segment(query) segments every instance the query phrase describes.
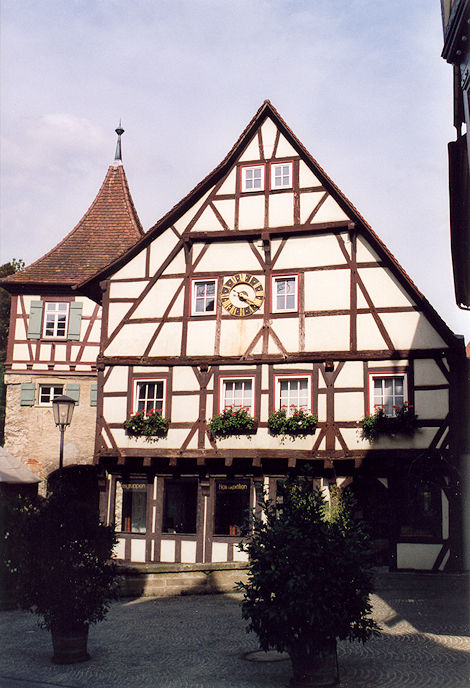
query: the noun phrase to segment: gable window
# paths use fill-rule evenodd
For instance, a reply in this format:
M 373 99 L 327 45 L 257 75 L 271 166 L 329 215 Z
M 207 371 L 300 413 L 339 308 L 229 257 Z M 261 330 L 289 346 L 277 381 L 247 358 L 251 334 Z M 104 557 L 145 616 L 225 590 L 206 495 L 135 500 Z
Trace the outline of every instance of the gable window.
M 194 280 L 192 284 L 192 315 L 199 315 L 216 312 L 216 302 L 217 280 L 213 279 L 208 280 Z
M 165 413 L 165 406 L 166 380 L 158 379 L 148 379 L 146 380 L 136 380 L 134 384 L 134 413 L 140 411 L 150 412 L 151 411 L 160 411 L 164 417 Z
M 279 189 L 288 188 L 292 187 L 292 161 L 287 163 L 277 164 L 271 164 L 271 190 Z
M 265 173 L 265 169 L 264 165 L 258 165 L 254 166 L 245 166 L 241 168 L 241 189 L 243 192 L 260 191 L 264 190 L 265 183 L 264 179 Z
M 69 302 L 46 302 L 45 305 L 44 321 L 43 336 L 46 338 L 67 338 L 67 327 L 69 312 Z
M 273 312 L 294 312 L 298 310 L 298 279 L 296 275 L 285 276 L 273 277 Z
M 379 408 L 383 408 L 385 415 L 390 416 L 395 416 L 397 409 L 402 407 L 407 400 L 407 392 L 406 375 L 404 374 L 371 374 L 369 387 L 370 397 L 370 412 L 373 413 Z
M 250 415 L 254 415 L 254 380 L 252 377 L 238 378 L 229 378 L 221 378 L 220 401 L 220 406 L 222 410 L 228 407 L 235 409 L 245 408 Z
M 311 412 L 311 375 L 306 375 L 297 377 L 281 375 L 275 376 L 275 409 L 278 410 L 284 407 L 287 409 L 287 414 L 291 415 L 295 409 L 302 409 L 307 412 Z
M 38 401 L 39 405 L 45 405 L 49 406 L 56 397 L 64 394 L 64 390 L 63 385 L 39 385 L 39 399 Z

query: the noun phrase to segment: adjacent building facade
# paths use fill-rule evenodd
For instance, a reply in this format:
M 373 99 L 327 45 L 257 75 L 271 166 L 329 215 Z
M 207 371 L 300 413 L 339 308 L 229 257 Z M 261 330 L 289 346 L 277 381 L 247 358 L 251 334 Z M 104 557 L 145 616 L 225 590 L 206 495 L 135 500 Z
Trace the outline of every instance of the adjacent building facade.
M 254 509 L 263 490 L 275 500 L 280 479 L 309 465 L 315 484 L 330 493 L 331 488 L 352 489 L 358 501 L 358 514 L 369 521 L 377 563 L 395 568 L 441 569 L 457 565 L 461 547 L 458 467 L 460 446 L 463 346 L 428 303 L 364 219 L 302 145 L 269 102 L 265 101 L 225 159 L 183 200 L 117 258 L 74 283 L 73 293 L 102 309 L 99 344 L 91 356 L 97 377 L 94 461 L 104 479 L 103 517 L 117 525 L 119 557 L 130 562 L 201 563 L 243 561 L 237 546 L 247 509 Z M 361 420 L 378 412 L 389 420 L 404 412 L 414 420 L 403 432 L 381 433 L 372 441 L 363 437 Z M 271 422 L 273 415 L 291 417 L 296 413 L 318 418 L 314 432 L 277 435 Z M 248 432 L 236 431 L 220 437 L 211 430 L 211 419 L 237 416 L 241 411 L 255 422 Z M 22 329 L 31 313 L 24 302 L 11 343 L 11 363 L 32 346 Z M 44 371 L 34 369 L 42 354 L 33 354 L 22 373 L 38 382 Z M 144 419 L 166 419 L 157 435 L 142 434 Z M 91 314 L 84 331 L 92 333 Z M 70 354 L 62 365 L 75 365 Z

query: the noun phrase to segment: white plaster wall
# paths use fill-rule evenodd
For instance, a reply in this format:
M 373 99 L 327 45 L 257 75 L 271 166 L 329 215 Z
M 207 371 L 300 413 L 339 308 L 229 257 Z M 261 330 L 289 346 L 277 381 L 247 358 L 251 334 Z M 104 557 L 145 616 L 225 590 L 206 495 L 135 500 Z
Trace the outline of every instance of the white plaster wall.
M 298 317 L 292 318 L 283 318 L 272 321 L 272 330 L 279 338 L 285 349 L 290 352 L 295 352 L 299 350 L 299 321 Z M 275 352 L 279 352 L 280 350 L 274 339 L 270 336 L 269 347 L 270 351 Z
M 145 276 L 146 250 L 143 249 L 132 259 L 128 262 L 113 275 L 113 279 L 126 279 L 137 278 Z
M 154 239 L 150 245 L 150 251 L 149 272 L 151 276 L 158 270 L 163 262 L 171 252 L 177 243 L 179 239 L 171 229 L 168 229 Z M 176 259 L 176 263 L 172 266 L 171 273 L 175 272 L 184 271 L 184 259 L 180 252 Z M 141 277 L 145 276 L 145 273 L 142 273 Z
M 170 322 L 166 322 L 163 326 L 160 332 L 150 351 L 150 356 L 175 356 L 180 354 L 182 331 L 182 323 Z
M 155 323 L 130 323 L 125 325 L 111 342 L 103 353 L 108 356 L 138 355 L 142 355 L 155 330 Z
M 271 158 L 272 156 L 275 140 L 277 130 L 276 126 L 270 118 L 267 118 L 264 122 L 261 128 L 261 132 L 265 158 Z
M 125 539 L 123 538 L 118 538 L 116 544 L 114 548 L 114 552 L 117 559 L 122 560 L 126 559 L 125 558 Z
M 394 278 L 389 270 L 381 267 L 359 268 L 358 273 L 363 282 L 366 289 L 370 296 L 375 307 L 406 306 L 414 305 L 414 303 Z
M 382 335 L 372 315 L 368 314 L 359 314 L 357 317 L 357 346 L 359 350 L 366 350 L 377 349 L 382 350 L 388 348 Z M 401 313 L 400 316 L 405 315 Z
M 246 148 L 242 154 L 239 159 L 241 162 L 248 161 L 255 161 L 259 160 L 260 156 L 257 133 L 252 139 L 251 139 Z
M 443 390 L 421 391 L 417 390 L 415 393 L 415 411 L 419 417 L 431 419 L 441 419 L 445 418 L 449 410 L 449 395 L 448 390 Z
M 13 359 L 20 359 L 29 361 L 29 349 L 27 344 L 14 344 L 13 351 Z
M 360 392 L 343 392 L 335 394 L 335 420 L 340 421 L 356 421 L 363 417 L 364 405 L 364 395 Z
M 147 284 L 147 282 L 140 282 L 133 281 L 121 282 L 111 281 L 110 286 L 110 298 L 136 298 L 140 295 Z M 127 307 L 128 308 L 133 304 L 128 304 Z
M 221 325 L 220 352 L 221 355 L 243 355 L 262 325 L 262 321 L 258 319 L 236 318 L 232 318 L 229 320 L 224 320 Z
M 237 562 L 246 562 L 249 560 L 248 553 L 241 551 L 238 547 L 234 547 L 233 556 L 233 560 Z
M 212 562 L 223 562 L 227 561 L 227 557 L 228 547 L 227 543 L 213 542 L 212 545 Z
M 216 321 L 215 320 L 209 321 L 205 320 L 197 321 L 192 320 L 188 324 L 187 354 L 190 356 L 203 355 L 213 355 L 215 347 Z
M 236 168 L 232 168 L 224 181 L 219 189 L 218 194 L 234 194 L 235 192 L 236 172 Z
M 196 541 L 183 540 L 181 543 L 181 561 L 184 563 L 196 563 Z
M 105 392 L 117 392 L 126 391 L 128 386 L 128 367 L 113 366 L 105 384 Z M 106 372 L 110 369 L 108 368 L 104 371 Z
M 253 254 L 248 243 L 243 241 L 238 242 L 222 243 L 215 243 L 211 244 L 196 268 L 198 272 L 193 276 L 196 278 L 206 272 L 211 272 L 218 270 L 235 274 L 241 270 L 244 272 L 259 271 L 260 265 L 256 258 Z M 260 282 L 264 282 L 263 276 L 257 275 Z
M 364 262 L 379 261 L 380 259 L 377 253 L 374 251 L 366 240 L 359 235 L 357 238 L 357 243 L 356 252 L 357 262 Z
M 342 264 L 346 264 L 344 257 L 334 236 L 325 234 L 307 238 L 299 236 L 290 237 L 286 243 L 276 263 L 276 270 L 292 270 L 292 266 L 300 267 L 313 267 Z M 275 245 L 276 242 L 271 242 Z
M 187 212 L 178 220 L 174 224 L 175 229 L 181 234 L 182 234 L 196 214 L 199 209 L 203 204 L 214 188 L 212 186 Z
M 306 223 L 307 219 L 324 195 L 325 191 L 319 191 L 317 192 L 305 192 L 300 195 L 300 219 L 302 224 Z
M 146 543 L 144 539 L 131 538 L 131 562 L 145 562 L 145 555 Z
M 103 413 L 105 420 L 109 423 L 123 423 L 127 417 L 127 397 L 104 397 L 103 402 Z
M 416 359 L 414 363 L 414 379 L 415 385 L 431 384 L 435 385 L 444 384 L 448 384 L 448 381 L 434 360 L 430 359 Z
M 241 197 L 239 203 L 239 230 L 250 229 L 256 229 L 264 227 L 264 211 L 265 199 L 264 195 L 252 195 Z
M 221 232 L 223 228 L 216 216 L 213 210 L 209 205 L 204 210 L 201 215 L 196 222 L 191 231 L 215 231 L 220 230 Z
M 174 540 L 171 540 L 161 539 L 160 560 L 162 562 L 175 562 L 175 554 L 176 544 Z
M 131 318 L 158 318 L 163 317 L 178 288 L 182 283 L 182 278 L 167 278 L 169 279 L 158 280 L 146 295 L 133 314 Z M 169 313 L 169 316 L 182 316 L 184 303 L 184 290 L 182 289 L 179 294 Z
M 409 313 L 385 313 L 380 315 L 396 349 L 419 348 L 435 348 L 446 346 L 443 340 L 430 324 L 422 313 L 414 312 Z
M 172 381 L 173 390 L 177 391 L 192 390 L 199 390 L 199 384 L 192 369 L 190 367 L 176 366 L 173 370 L 173 383 Z
M 350 270 L 335 270 L 333 271 L 327 271 L 309 272 L 305 273 L 305 310 L 310 311 L 345 309 L 349 310 L 350 306 Z
M 311 350 L 324 351 L 333 351 L 338 350 L 343 351 L 349 349 L 349 316 L 323 316 L 319 317 L 309 317 L 305 319 L 305 347 L 307 351 Z
M 337 387 L 363 387 L 364 380 L 363 373 L 363 363 L 359 361 L 349 361 L 351 362 L 346 362 L 342 369 L 338 374 L 336 378 L 335 385 Z
M 229 229 L 234 229 L 235 205 L 235 201 L 233 200 L 227 199 L 225 200 L 214 201 L 214 205 L 226 223 Z M 217 223 L 220 227 L 218 220 Z
M 199 397 L 194 395 L 194 396 L 187 395 L 189 396 L 175 396 L 172 398 L 171 409 L 172 407 L 171 417 L 172 422 L 180 422 L 197 421 L 199 414 Z
M 431 570 L 438 555 L 441 549 L 441 544 L 397 543 L 397 568 L 402 569 L 412 569 Z
M 276 153 L 276 157 L 286 157 L 295 156 L 298 154 L 295 150 L 282 134 L 280 136 Z
M 285 192 L 281 194 L 271 194 L 269 198 L 269 225 L 272 227 L 287 226 L 293 225 L 293 218 L 294 198 L 293 193 Z
M 343 211 L 335 200 L 330 196 L 329 196 L 315 215 L 312 221 L 312 224 L 327 222 L 333 222 L 337 221 L 348 220 L 348 215 Z
M 132 304 L 126 303 L 110 303 L 108 311 L 108 330 L 106 334 L 109 336 L 116 328 L 120 323 L 132 306 Z
M 16 322 L 15 335 L 15 339 L 24 340 L 27 338 L 27 334 L 25 324 L 23 319 L 16 318 Z
M 300 188 L 319 186 L 322 184 L 306 164 L 302 161 L 300 161 L 299 166 L 299 184 Z

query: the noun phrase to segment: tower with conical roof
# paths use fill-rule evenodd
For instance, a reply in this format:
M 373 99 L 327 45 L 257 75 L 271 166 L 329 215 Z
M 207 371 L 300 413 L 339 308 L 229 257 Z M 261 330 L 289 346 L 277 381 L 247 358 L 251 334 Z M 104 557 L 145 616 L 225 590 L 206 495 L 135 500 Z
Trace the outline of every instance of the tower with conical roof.
M 115 157 L 93 202 L 76 226 L 49 252 L 21 271 L 4 279 L 1 285 L 12 294 L 10 330 L 6 364 L 7 408 L 5 431 L 5 447 L 23 461 L 43 479 L 57 467 L 59 434 L 55 427 L 52 415 L 52 399 L 59 394 L 66 394 L 76 400 L 73 423 L 65 435 L 65 465 L 92 463 L 94 431 L 96 416 L 96 361 L 101 333 L 101 307 L 79 292 L 76 285 L 90 278 L 120 256 L 142 237 L 143 230 L 130 193 L 121 155 L 121 137 L 124 131 L 120 123 L 116 130 L 117 140 Z

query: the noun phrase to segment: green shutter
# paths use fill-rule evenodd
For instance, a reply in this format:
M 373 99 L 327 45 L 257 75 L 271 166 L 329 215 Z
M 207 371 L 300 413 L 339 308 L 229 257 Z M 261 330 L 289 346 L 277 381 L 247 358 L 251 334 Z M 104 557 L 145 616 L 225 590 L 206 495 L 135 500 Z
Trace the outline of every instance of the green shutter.
M 74 400 L 76 405 L 77 405 L 79 401 L 80 391 L 80 385 L 75 383 L 71 383 L 66 385 L 66 390 L 65 394 Z
M 29 319 L 28 332 L 28 338 L 33 339 L 40 339 L 42 322 L 43 302 L 41 301 L 32 301 L 31 303 Z
M 68 340 L 80 340 L 80 335 L 81 326 L 82 308 L 83 304 L 80 302 L 71 302 L 70 305 L 68 335 Z
M 20 402 L 20 406 L 34 406 L 35 400 L 35 383 L 21 383 Z
M 90 393 L 90 406 L 97 406 L 97 383 L 93 383 L 91 386 Z

